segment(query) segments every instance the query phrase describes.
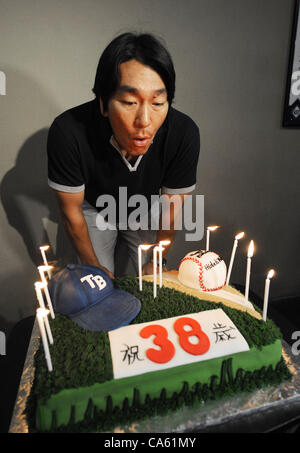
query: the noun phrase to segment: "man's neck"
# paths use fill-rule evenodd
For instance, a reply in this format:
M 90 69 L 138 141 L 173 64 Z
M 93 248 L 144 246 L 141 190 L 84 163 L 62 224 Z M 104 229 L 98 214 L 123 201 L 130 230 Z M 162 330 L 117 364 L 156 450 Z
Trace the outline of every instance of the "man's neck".
M 128 162 L 130 162 L 131 165 L 134 165 L 137 160 L 139 156 L 134 156 L 130 155 L 127 151 L 121 151 L 122 154 Z
M 121 149 L 121 148 L 118 143 L 114 136 L 112 136 L 112 139 L 114 144 L 119 150 L 119 151 L 128 162 L 130 162 L 131 165 L 134 165 L 137 160 L 139 156 L 133 156 L 125 150 Z

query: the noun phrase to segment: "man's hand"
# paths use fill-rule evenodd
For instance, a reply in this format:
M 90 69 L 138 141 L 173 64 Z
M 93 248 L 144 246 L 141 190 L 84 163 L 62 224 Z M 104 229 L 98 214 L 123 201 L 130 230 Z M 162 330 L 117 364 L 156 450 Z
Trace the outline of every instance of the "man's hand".
M 108 274 L 108 276 L 112 279 L 114 279 L 114 275 L 105 267 L 101 265 L 98 265 L 99 268 Z
M 163 245 L 164 249 L 162 253 L 163 258 L 166 258 L 169 250 L 175 238 L 177 231 L 176 226 L 178 229 L 177 223 L 182 224 L 181 220 L 183 204 L 184 206 L 185 197 L 189 193 L 183 194 L 171 194 L 163 193 L 164 200 L 163 201 L 163 207 L 160 219 L 159 228 L 156 237 L 156 241 L 157 245 L 160 241 L 170 240 L 170 245 Z
M 82 210 L 82 205 L 84 198 L 84 191 L 77 193 L 67 193 L 54 190 L 60 209 L 63 223 L 68 234 L 81 261 L 81 263 L 98 267 L 108 274 L 108 275 L 112 280 L 114 276 L 108 269 L 101 265 L 96 255 L 89 235 L 88 228 Z

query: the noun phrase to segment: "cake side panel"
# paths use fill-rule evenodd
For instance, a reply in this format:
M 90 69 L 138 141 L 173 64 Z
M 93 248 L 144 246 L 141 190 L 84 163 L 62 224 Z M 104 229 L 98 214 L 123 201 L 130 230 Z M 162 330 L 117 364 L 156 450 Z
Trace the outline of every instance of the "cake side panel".
M 280 333 L 269 319 L 266 324 L 242 311 L 222 306 L 232 320 L 241 329 L 251 349 L 245 353 L 241 353 L 161 371 L 139 375 L 134 378 L 126 378 L 112 381 L 110 360 L 109 343 L 97 333 L 91 333 L 75 328 L 71 320 L 55 319 L 60 325 L 56 337 L 57 350 L 54 359 L 54 369 L 59 371 L 58 378 L 54 381 L 54 375 L 50 376 L 45 370 L 44 357 L 38 363 L 37 373 L 39 384 L 35 391 L 36 398 L 40 398 L 36 414 L 38 430 L 55 430 L 55 426 L 65 425 L 67 431 L 71 424 L 76 424 L 76 430 L 84 422 L 86 427 L 94 426 L 98 417 L 98 426 L 105 424 L 111 410 L 119 406 L 121 413 L 124 400 L 127 405 L 135 403 L 135 388 L 139 394 L 145 417 L 152 417 L 144 401 L 148 394 L 160 404 L 164 394 L 172 398 L 173 393 L 185 390 L 185 383 L 190 389 L 200 381 L 207 387 L 221 385 L 224 363 L 230 363 L 233 377 L 242 369 L 248 374 L 263 367 L 275 366 L 281 361 L 281 350 Z M 141 312 L 134 323 L 145 322 L 151 320 L 164 319 L 171 315 L 182 316 L 187 313 L 211 310 L 221 306 L 212 302 L 201 301 L 174 289 L 164 288 L 160 289 L 160 304 L 153 300 L 151 283 L 145 282 L 143 292 L 139 292 L 137 278 L 124 278 L 119 287 L 139 297 L 143 302 Z M 98 416 L 90 418 L 91 423 L 86 421 L 86 414 L 91 412 L 91 406 L 104 412 L 100 421 Z M 272 383 L 271 377 L 267 377 L 262 383 Z M 62 346 L 66 342 L 65 354 L 62 354 Z M 77 362 L 79 362 L 79 372 L 75 374 Z M 217 398 L 222 397 L 222 387 L 218 393 Z M 233 391 L 239 392 L 242 390 L 233 387 Z M 80 355 L 78 347 L 74 348 L 80 342 Z M 194 395 L 191 391 L 189 397 L 193 399 Z M 260 383 L 252 388 L 262 387 Z M 171 405 L 173 411 L 178 407 Z M 253 361 L 249 359 L 253 353 Z
M 197 383 L 210 385 L 212 376 L 217 376 L 217 382 L 220 383 L 222 372 L 222 364 L 232 357 L 232 373 L 234 378 L 240 368 L 245 372 L 252 372 L 263 367 L 276 366 L 281 360 L 281 341 L 277 340 L 273 345 L 264 346 L 261 350 L 253 348 L 249 351 L 206 361 L 183 366 L 124 379 L 114 380 L 84 388 L 64 390 L 53 396 L 44 404 L 38 403 L 37 418 L 37 427 L 42 431 L 50 430 L 52 422 L 52 415 L 55 410 L 57 426 L 67 425 L 70 420 L 72 409 L 75 423 L 83 420 L 86 412 L 89 400 L 92 399 L 94 406 L 105 411 L 108 397 L 112 397 L 113 408 L 119 405 L 120 409 L 126 397 L 130 405 L 133 403 L 134 389 L 138 389 L 142 404 L 148 394 L 153 398 L 159 398 L 164 387 L 166 391 L 166 396 L 170 398 L 175 392 L 179 393 L 185 382 L 191 387 Z

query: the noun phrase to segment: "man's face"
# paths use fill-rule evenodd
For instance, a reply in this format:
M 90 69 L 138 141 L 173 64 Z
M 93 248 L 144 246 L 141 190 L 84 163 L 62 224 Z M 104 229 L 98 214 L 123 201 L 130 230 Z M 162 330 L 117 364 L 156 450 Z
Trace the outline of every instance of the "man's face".
M 148 66 L 146 66 L 135 60 L 130 60 L 120 65 L 120 83 L 118 89 L 109 101 L 107 112 L 104 113 L 109 119 L 116 140 L 121 150 L 126 152 L 129 156 L 138 156 L 146 153 L 150 146 L 158 130 L 163 123 L 168 112 L 169 105 L 167 99 L 167 93 L 165 85 L 158 73 Z

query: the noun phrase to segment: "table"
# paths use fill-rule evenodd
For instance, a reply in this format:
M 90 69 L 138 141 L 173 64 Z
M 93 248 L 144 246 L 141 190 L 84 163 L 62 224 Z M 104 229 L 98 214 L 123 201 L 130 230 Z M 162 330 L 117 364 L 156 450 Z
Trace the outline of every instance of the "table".
M 193 407 L 185 407 L 166 416 L 157 416 L 145 421 L 139 421 L 128 426 L 120 426 L 115 428 L 114 433 L 202 433 L 206 432 L 216 433 L 241 432 L 245 433 L 252 432 L 270 432 L 294 420 L 300 419 L 300 355 L 294 355 L 289 345 L 283 340 L 283 355 L 293 376 L 291 381 L 284 382 L 278 386 L 271 386 L 249 393 L 245 393 L 223 398 L 216 401 L 209 401 L 204 404 Z M 28 427 L 24 413 L 27 399 L 30 393 L 34 375 L 33 359 L 40 342 L 40 335 L 37 320 L 35 320 L 21 378 L 9 431 L 11 433 L 28 433 Z

